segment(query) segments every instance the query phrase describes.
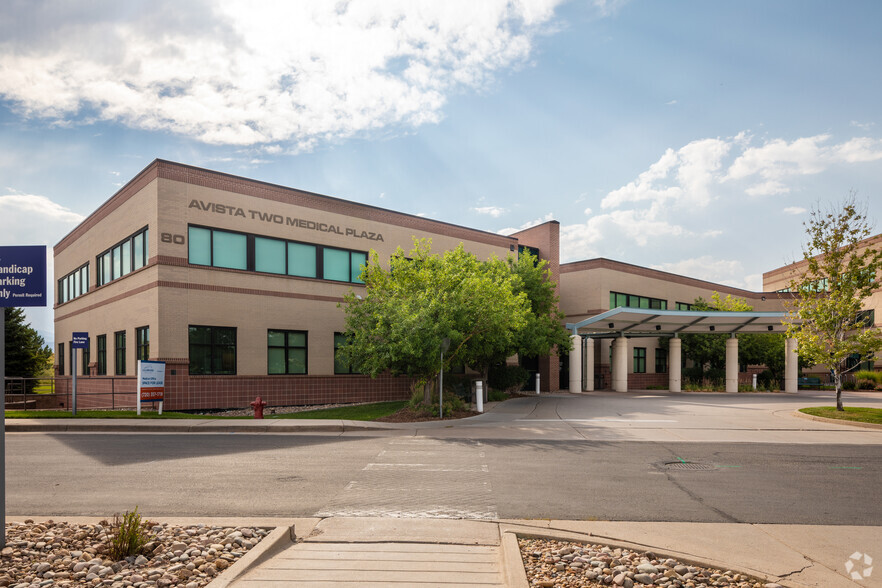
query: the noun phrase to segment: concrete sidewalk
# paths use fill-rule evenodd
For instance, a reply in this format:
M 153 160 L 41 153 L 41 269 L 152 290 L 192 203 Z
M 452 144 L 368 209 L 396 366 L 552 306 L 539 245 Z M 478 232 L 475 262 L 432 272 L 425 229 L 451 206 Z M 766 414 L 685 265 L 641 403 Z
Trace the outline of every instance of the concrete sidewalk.
M 423 588 L 439 586 L 528 588 L 516 539 L 517 535 L 553 538 L 605 544 L 653 553 L 694 564 L 741 572 L 789 587 L 842 588 L 857 586 L 882 586 L 881 580 L 871 577 L 857 583 L 848 578 L 845 565 L 852 553 L 882 554 L 882 530 L 875 527 L 837 527 L 831 526 L 555 521 L 484 521 L 431 519 L 333 518 L 292 520 L 292 534 L 283 527 L 215 581 L 210 588 L 226 588 L 352 586 L 405 586 Z

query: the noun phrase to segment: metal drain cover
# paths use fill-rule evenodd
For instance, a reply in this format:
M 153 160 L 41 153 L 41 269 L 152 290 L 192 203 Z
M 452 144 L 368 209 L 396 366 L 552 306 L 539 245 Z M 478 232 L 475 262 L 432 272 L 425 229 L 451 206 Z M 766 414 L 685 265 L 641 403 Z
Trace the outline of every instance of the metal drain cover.
M 701 463 L 687 462 L 675 461 L 677 462 L 667 462 L 664 464 L 667 469 L 686 470 L 710 470 L 715 469 L 713 465 Z

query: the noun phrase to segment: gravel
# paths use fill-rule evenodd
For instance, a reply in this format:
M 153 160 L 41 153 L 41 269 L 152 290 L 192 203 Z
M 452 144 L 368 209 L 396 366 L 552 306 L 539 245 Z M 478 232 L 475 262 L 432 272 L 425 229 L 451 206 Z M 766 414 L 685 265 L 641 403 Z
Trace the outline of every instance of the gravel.
M 701 588 L 718 587 L 741 588 L 782 588 L 777 583 L 771 583 L 736 572 L 696 566 L 682 563 L 673 559 L 659 557 L 652 553 L 635 551 L 596 544 L 584 544 L 566 541 L 524 538 L 518 539 L 528 581 L 531 586 L 543 588 L 568 588 L 572 587 L 589 588 L 640 588 L 644 586 Z
M 0 586 L 16 588 L 103 586 L 114 588 L 133 587 L 169 587 L 198 588 L 206 585 L 255 545 L 269 532 L 265 529 L 251 527 L 189 526 L 149 523 L 152 538 L 141 555 L 129 557 L 119 561 L 112 561 L 107 554 L 112 533 L 111 525 L 106 521 L 96 524 L 72 524 L 50 520 L 37 523 L 29 518 L 23 522 L 9 522 L 6 528 L 6 546 L 0 553 Z

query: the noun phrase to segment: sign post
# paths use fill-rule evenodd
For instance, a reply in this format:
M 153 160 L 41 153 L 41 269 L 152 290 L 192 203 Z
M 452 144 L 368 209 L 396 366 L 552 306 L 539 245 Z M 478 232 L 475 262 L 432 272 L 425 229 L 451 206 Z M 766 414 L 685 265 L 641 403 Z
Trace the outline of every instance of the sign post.
M 137 390 L 137 415 L 140 416 L 142 402 L 159 402 L 158 412 L 161 416 L 163 406 L 164 392 L 165 362 L 138 360 L 138 367 Z
M 88 348 L 88 332 L 75 332 L 72 334 L 71 347 L 71 351 L 72 355 L 71 360 L 72 388 L 72 416 L 76 416 L 77 410 L 77 377 L 76 373 L 77 369 L 77 349 L 84 349 Z
M 5 307 L 46 307 L 46 246 L 0 246 L 0 311 L 3 315 L 0 325 L 0 548 L 6 547 L 5 449 L 5 392 L 6 388 L 5 373 Z

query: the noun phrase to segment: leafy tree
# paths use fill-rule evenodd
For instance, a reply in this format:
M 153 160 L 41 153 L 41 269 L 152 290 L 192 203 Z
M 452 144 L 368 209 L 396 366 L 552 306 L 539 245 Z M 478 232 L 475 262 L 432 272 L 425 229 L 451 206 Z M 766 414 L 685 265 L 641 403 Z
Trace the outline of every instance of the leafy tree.
M 52 356 L 52 351 L 41 336 L 26 322 L 24 309 L 11 307 L 5 309 L 5 372 L 7 377 L 37 378 L 48 366 Z M 31 392 L 36 384 L 35 380 L 28 380 L 26 386 L 26 391 Z
M 514 277 L 504 264 L 496 261 L 482 262 L 460 246 L 441 255 L 431 254 L 431 241 L 419 240 L 407 256 L 400 247 L 392 257 L 388 270 L 382 267 L 375 251 L 371 252 L 370 259 L 361 276 L 366 285 L 364 298 L 351 291 L 345 298 L 347 344 L 339 350 L 352 365 L 374 377 L 386 371 L 413 376 L 424 388 L 424 400 L 429 401 L 432 386 L 440 369 L 440 346 L 445 337 L 451 341 L 444 360 L 447 366 L 460 364 L 473 365 L 485 361 L 485 357 L 503 354 L 514 346 L 517 334 L 526 323 L 529 306 L 526 294 L 517 291 Z
M 791 280 L 789 289 L 793 297 L 786 303 L 789 313 L 788 336 L 797 338 L 800 356 L 812 363 L 828 365 L 831 370 L 835 386 L 837 410 L 844 411 L 841 396 L 843 374 L 858 366 L 849 366 L 849 359 L 856 356 L 866 360 L 873 357 L 875 352 L 882 349 L 882 332 L 861 315 L 862 302 L 878 289 L 877 277 L 882 264 L 882 248 L 861 242 L 872 234 L 873 227 L 866 214 L 866 207 L 856 203 L 853 193 L 839 206 L 832 206 L 825 210 L 814 208 L 805 224 L 807 241 L 803 247 L 805 270 Z
M 407 255 L 399 248 L 392 257 L 388 269 L 381 267 L 376 252 L 371 252 L 370 261 L 361 276 L 366 285 L 364 297 L 351 292 L 345 298 L 347 344 L 339 352 L 359 370 L 374 377 L 386 371 L 413 376 L 423 387 L 424 401 L 428 402 L 440 367 L 440 347 L 444 339 L 450 339 L 449 349 L 444 355 L 445 366 L 466 365 L 480 372 L 485 380 L 491 366 L 516 353 L 546 354 L 555 346 L 568 351 L 570 342 L 557 307 L 557 296 L 545 263 L 536 263 L 534 257 L 525 255 L 519 260 L 479 260 L 461 246 L 440 255 L 431 254 L 431 241 L 419 240 Z

